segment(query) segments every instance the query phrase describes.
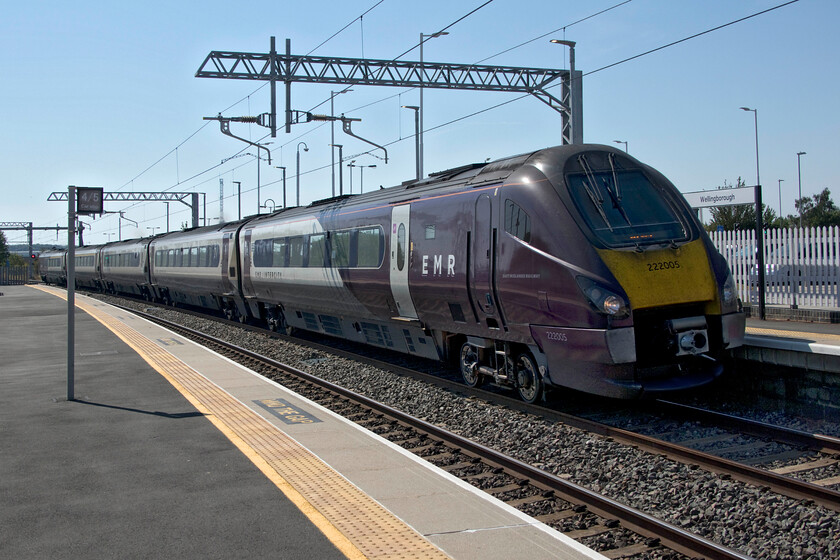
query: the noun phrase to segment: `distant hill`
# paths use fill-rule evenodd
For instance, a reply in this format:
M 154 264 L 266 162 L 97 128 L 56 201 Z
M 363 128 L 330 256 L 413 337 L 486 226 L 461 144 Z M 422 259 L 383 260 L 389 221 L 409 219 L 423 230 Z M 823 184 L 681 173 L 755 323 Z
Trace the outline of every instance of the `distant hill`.
M 17 254 L 25 257 L 29 257 L 29 248 L 28 244 L 15 244 L 8 246 L 10 253 Z M 33 244 L 33 250 L 36 254 L 40 254 L 41 252 L 55 248 L 66 248 L 66 245 L 48 244 Z

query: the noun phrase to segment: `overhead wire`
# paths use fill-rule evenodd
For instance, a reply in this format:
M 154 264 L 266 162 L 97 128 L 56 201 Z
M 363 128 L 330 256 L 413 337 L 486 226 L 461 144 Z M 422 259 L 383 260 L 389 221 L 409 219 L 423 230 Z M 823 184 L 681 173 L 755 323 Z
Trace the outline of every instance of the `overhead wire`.
M 126 187 L 155 167 L 174 153 L 182 146 L 209 125 L 211 121 L 207 121 L 186 138 L 153 163 L 117 189 L 117 191 L 121 191 Z M 358 20 L 362 18 L 384 2 L 386 0 L 379 0 L 374 4 L 335 33 L 307 53 L 307 56 L 311 54 L 327 43 L 349 27 Z M 169 191 L 182 184 L 220 167 L 223 164 L 216 164 L 182 181 L 179 178 L 176 184 L 163 190 L 164 192 Z M 225 112 L 245 101 L 268 85 L 268 81 L 244 97 L 219 112 L 220 115 Z M 134 208 L 138 204 L 133 204 L 126 207 L 126 209 Z M 234 156 L 244 151 L 247 146 L 234 154 Z M 257 142 L 267 137 L 267 135 Z
M 618 65 L 687 41 L 750 19 L 789 5 L 797 2 L 800 0 L 792 0 L 778 5 L 709 29 L 670 43 L 611 64 L 584 74 L 584 76 L 592 74 Z M 532 94 L 524 94 L 522 95 L 451 120 L 433 127 L 424 129 L 424 133 L 433 131 L 504 106 L 529 97 Z M 388 146 L 407 139 L 408 138 L 402 138 L 383 145 Z M 563 85 L 558 84 L 545 89 L 549 89 Z M 365 154 L 370 152 L 362 152 Z
M 791 0 L 772 7 L 703 31 L 666 44 L 658 47 L 615 62 L 582 74 L 582 76 L 588 76 L 606 70 L 642 57 L 702 36 L 748 20 L 790 5 L 798 2 L 800 0 Z M 526 94 L 459 117 L 424 130 L 424 132 L 430 132 L 478 115 L 501 107 L 520 100 L 530 96 L 530 94 Z M 505 50 L 479 61 L 482 62 L 510 51 L 545 37 L 550 34 L 566 28 L 616 8 L 631 1 L 627 0 L 618 4 L 553 31 Z M 467 14 L 442 29 L 441 31 L 446 30 L 475 12 L 494 1 L 488 0 Z M 185 180 L 185 182 L 193 179 L 219 167 L 222 164 L 217 164 Z M 364 108 L 394 97 L 402 94 L 400 93 L 388 97 L 382 100 L 370 103 L 359 108 Z M 205 124 L 181 143 L 178 148 L 204 128 Z M 395 60 L 414 50 L 418 45 L 416 45 L 404 52 L 394 59 Z M 154 164 L 142 172 L 138 177 L 172 153 L 173 149 L 167 155 L 163 157 Z M 306 174 L 326 168 L 330 166 L 328 165 L 307 171 L 300 174 Z M 385 146 L 389 146 L 407 139 L 408 138 L 402 138 L 385 144 Z M 367 11 L 369 11 L 385 1 L 381 0 Z M 279 180 L 262 185 L 267 186 L 280 182 Z M 230 106 L 227 110 L 246 99 L 247 97 Z M 345 29 L 359 18 L 355 18 L 351 23 L 341 30 Z M 291 140 L 282 146 L 288 145 L 296 140 Z M 559 84 L 545 89 L 550 89 L 558 86 Z M 309 133 L 308 132 L 296 138 L 300 138 Z M 316 49 L 323 45 L 326 41 L 320 45 Z M 332 38 L 338 34 L 333 34 Z M 257 88 L 256 92 L 262 88 Z M 240 152 L 244 150 L 248 148 L 243 148 Z

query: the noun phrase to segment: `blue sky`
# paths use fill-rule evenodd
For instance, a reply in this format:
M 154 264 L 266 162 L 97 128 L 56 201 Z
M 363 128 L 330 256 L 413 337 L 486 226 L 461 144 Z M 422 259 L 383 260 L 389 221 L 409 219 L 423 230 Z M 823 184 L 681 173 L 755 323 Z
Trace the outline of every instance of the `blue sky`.
M 417 44 L 420 33 L 435 33 L 482 4 L 484 0 L 407 2 L 403 0 L 285 3 L 256 1 L 233 7 L 227 2 L 35 2 L 6 5 L 0 24 L 0 123 L 0 163 L 5 172 L 0 221 L 32 221 L 37 226 L 66 225 L 66 204 L 46 201 L 49 194 L 71 185 L 102 186 L 108 191 L 206 192 L 208 221 L 219 217 L 219 178 L 225 180 L 225 218 L 237 218 L 233 181 L 242 181 L 242 215 L 256 213 L 257 159 L 244 155 L 219 166 L 220 161 L 242 152 L 245 145 L 220 133 L 218 124 L 201 120 L 223 111 L 227 117 L 268 112 L 269 88 L 258 82 L 194 78 L 194 74 L 210 50 L 267 52 L 272 34 L 280 50 L 290 37 L 293 54 L 306 54 L 348 24 L 353 24 L 311 54 L 326 56 L 391 59 Z M 740 110 L 741 105 L 758 109 L 760 168 L 766 204 L 779 212 L 778 179 L 782 179 L 782 214 L 792 213 L 797 190 L 797 151 L 808 152 L 802 158 L 802 195 L 831 188 L 835 202 L 840 202 L 840 172 L 834 162 L 840 141 L 839 73 L 836 59 L 840 51 L 840 4 L 834 0 L 805 0 L 614 67 L 588 74 L 610 64 L 783 3 L 779 0 L 634 0 L 582 23 L 570 24 L 622 1 L 495 0 L 423 46 L 425 61 L 473 63 L 562 27 L 552 36 L 576 41 L 576 68 L 584 72 L 584 141 L 591 143 L 629 142 L 629 153 L 658 168 L 684 192 L 708 189 L 743 178 L 749 186 L 756 182 L 754 115 Z M 560 116 L 535 98 L 527 98 L 449 125 L 455 119 L 513 98 L 516 94 L 425 90 L 425 172 L 512 155 L 560 143 Z M 389 144 L 389 164 L 365 152 L 368 146 L 337 131 L 335 141 L 365 169 L 364 190 L 397 184 L 414 176 L 414 114 L 399 105 L 417 105 L 419 92 L 405 88 L 358 87 L 335 99 L 336 111 L 361 120 L 352 131 L 379 144 Z M 287 166 L 287 198 L 294 202 L 295 147 L 304 140 L 310 151 L 301 153 L 301 203 L 331 196 L 329 126 L 301 124 L 271 140 L 272 164 Z M 497 65 L 568 68 L 567 51 L 544 38 L 483 62 Z M 139 228 L 123 221 L 123 239 L 166 227 L 164 203 L 107 203 L 107 211 L 123 211 Z M 292 108 L 308 111 L 328 98 L 335 85 L 292 84 Z M 282 204 L 281 172 L 262 162 L 260 198 Z M 117 218 L 113 215 L 88 221 L 87 244 L 116 239 Z M 259 141 L 267 129 L 233 123 L 233 133 Z M 185 205 L 170 204 L 171 229 L 190 219 Z M 35 242 L 56 242 L 55 231 L 35 234 Z M 7 231 L 9 242 L 23 242 L 24 233 Z M 359 191 L 360 174 L 354 169 L 354 193 Z M 345 192 L 349 187 L 348 167 L 344 164 Z M 416 49 L 402 59 L 418 60 Z M 286 102 L 279 88 L 278 107 Z

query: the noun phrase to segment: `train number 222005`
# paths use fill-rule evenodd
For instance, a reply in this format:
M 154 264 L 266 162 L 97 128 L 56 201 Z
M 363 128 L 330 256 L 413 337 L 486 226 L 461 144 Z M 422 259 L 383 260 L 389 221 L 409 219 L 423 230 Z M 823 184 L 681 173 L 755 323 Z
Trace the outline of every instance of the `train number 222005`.
M 665 261 L 661 262 L 647 263 L 648 271 L 652 272 L 657 271 L 662 271 L 672 269 L 677 269 L 681 268 L 679 261 Z

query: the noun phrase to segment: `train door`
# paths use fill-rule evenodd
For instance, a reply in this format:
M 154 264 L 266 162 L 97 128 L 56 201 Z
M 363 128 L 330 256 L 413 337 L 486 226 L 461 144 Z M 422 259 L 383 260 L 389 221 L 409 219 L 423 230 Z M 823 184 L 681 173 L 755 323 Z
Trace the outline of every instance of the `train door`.
M 253 229 L 249 228 L 239 233 L 244 237 L 243 252 L 240 256 L 242 266 L 240 284 L 244 295 L 249 296 L 254 296 L 254 291 L 252 281 L 252 252 L 251 250 Z
M 225 292 L 230 293 L 235 292 L 236 272 L 236 268 L 231 266 L 230 260 L 231 242 L 233 234 L 229 233 L 225 233 L 223 237 L 222 244 L 221 264 L 222 268 L 222 274 Z
M 410 211 L 410 203 L 393 207 L 392 213 L 392 223 L 390 241 L 390 283 L 393 296 L 399 313 L 399 317 L 409 319 L 417 319 L 417 314 L 410 295 L 408 279 L 410 252 L 409 221 Z
M 471 248 L 471 270 L 470 287 L 476 311 L 487 316 L 494 316 L 496 312 L 493 295 L 493 279 L 492 206 L 491 198 L 487 194 L 483 194 L 476 200 Z

